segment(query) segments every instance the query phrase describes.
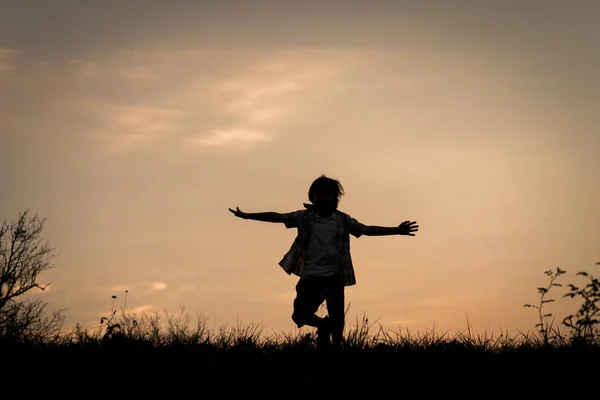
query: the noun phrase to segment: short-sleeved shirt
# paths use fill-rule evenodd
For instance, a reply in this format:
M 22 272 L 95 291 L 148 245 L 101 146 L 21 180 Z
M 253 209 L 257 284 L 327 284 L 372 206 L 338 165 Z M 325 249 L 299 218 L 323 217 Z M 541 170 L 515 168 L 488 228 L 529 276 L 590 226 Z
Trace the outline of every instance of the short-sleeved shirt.
M 298 228 L 298 233 L 290 248 L 286 253 L 279 263 L 286 273 L 303 277 L 304 262 L 306 257 L 306 248 L 310 234 L 314 225 L 316 214 L 311 204 L 303 204 L 307 208 L 283 214 L 283 218 L 286 228 Z M 336 240 L 341 273 L 343 282 L 345 286 L 350 286 L 356 284 L 356 280 L 354 268 L 350 252 L 350 234 L 357 238 L 363 235 L 366 226 L 342 211 L 336 210 L 334 213 L 337 220 L 337 235 Z
M 307 239 L 302 278 L 314 276 L 329 276 L 340 272 L 341 265 L 339 255 L 338 257 L 337 228 L 338 224 L 337 217 L 334 213 L 327 217 L 322 217 L 317 213 L 315 216 L 314 224 L 310 234 Z

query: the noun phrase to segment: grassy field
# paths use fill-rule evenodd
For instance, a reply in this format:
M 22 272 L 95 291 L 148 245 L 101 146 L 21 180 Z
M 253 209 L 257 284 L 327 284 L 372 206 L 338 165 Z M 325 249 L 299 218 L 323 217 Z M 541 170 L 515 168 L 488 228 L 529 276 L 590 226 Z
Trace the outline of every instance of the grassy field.
M 568 391 L 598 382 L 599 342 L 582 345 L 567 342 L 544 344 L 544 338 L 538 335 L 517 337 L 482 337 L 465 334 L 452 338 L 433 334 L 393 337 L 383 332 L 374 336 L 364 336 L 367 326 L 348 332 L 344 349 L 338 353 L 317 352 L 313 335 L 263 338 L 256 328 L 213 333 L 198 327 L 171 326 L 162 332 L 137 330 L 134 326 L 122 324 L 132 329 L 109 335 L 91 336 L 86 332 L 48 342 L 3 341 L 0 348 L 2 364 L 10 366 L 15 374 L 3 374 L 11 382 L 35 383 L 40 387 L 80 385 L 93 390 L 107 390 L 155 393 L 162 391 L 172 394 L 178 390 L 217 390 L 226 393 L 269 393 L 283 390 L 295 394 L 335 389 L 347 394 L 365 390 L 369 392 L 396 390 L 401 391 L 475 393 L 474 385 L 482 385 L 481 393 L 524 391 L 555 393 L 561 390 Z
M 301 394 L 324 395 L 333 390 L 339 395 L 411 395 L 456 394 L 468 397 L 499 395 L 578 395 L 599 389 L 600 333 L 598 329 L 598 302 L 600 297 L 598 279 L 587 275 L 590 283 L 581 289 L 573 286 L 565 296 L 582 298 L 581 308 L 561 324 L 569 331 L 564 335 L 557 326 L 549 323 L 551 314 L 544 312 L 544 304 L 553 301 L 547 297 L 564 271 L 547 271 L 549 285 L 538 289 L 540 303 L 526 306 L 533 308 L 539 321 L 532 333 L 522 333 L 514 337 L 475 334 L 468 329 L 451 337 L 443 332 L 426 332 L 422 334 L 394 333 L 380 329 L 375 334 L 366 317 L 353 323 L 347 323 L 344 347 L 340 352 L 317 352 L 314 333 L 264 336 L 260 326 L 251 325 L 211 331 L 199 315 L 195 320 L 185 313 L 162 320 L 158 314 L 138 316 L 112 310 L 112 318 L 104 319 L 99 329 L 89 330 L 78 328 L 67 334 L 59 333 L 25 337 L 5 335 L 0 341 L 0 363 L 4 366 L 3 381 L 42 395 L 49 393 L 50 388 L 79 397 L 94 393 L 108 395 L 176 395 L 223 396 L 237 394 L 292 396 Z

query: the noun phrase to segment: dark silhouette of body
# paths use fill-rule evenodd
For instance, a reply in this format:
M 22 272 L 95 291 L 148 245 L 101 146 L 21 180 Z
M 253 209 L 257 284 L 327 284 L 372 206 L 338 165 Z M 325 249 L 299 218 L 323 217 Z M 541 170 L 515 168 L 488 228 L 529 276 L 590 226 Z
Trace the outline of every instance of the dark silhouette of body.
M 292 319 L 300 329 L 304 325 L 317 327 L 317 344 L 320 349 L 341 349 L 343 336 L 344 320 L 345 286 L 355 285 L 356 281 L 350 252 L 349 239 L 351 234 L 357 238 L 363 235 L 371 236 L 400 235 L 414 236 L 419 226 L 413 221 L 405 221 L 394 227 L 386 227 L 362 224 L 349 215 L 338 210 L 339 201 L 345 190 L 337 179 L 322 175 L 313 181 L 308 192 L 308 198 L 312 204 L 304 203 L 305 209 L 286 213 L 269 212 L 247 213 L 238 209 L 229 209 L 236 217 L 266 222 L 285 224 L 286 228 L 298 228 L 298 233 L 291 247 L 279 264 L 287 273 L 300 276 L 296 286 L 296 297 L 293 303 Z M 325 300 L 329 316 L 319 317 L 316 313 Z

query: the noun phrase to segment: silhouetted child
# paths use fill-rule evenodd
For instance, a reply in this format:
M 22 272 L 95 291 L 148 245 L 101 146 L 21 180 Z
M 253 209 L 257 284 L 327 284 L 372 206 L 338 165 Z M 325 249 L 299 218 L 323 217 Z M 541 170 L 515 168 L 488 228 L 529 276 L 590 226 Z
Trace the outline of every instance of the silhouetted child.
M 291 318 L 299 328 L 305 325 L 317 327 L 317 347 L 324 350 L 332 346 L 336 350 L 341 349 L 344 324 L 345 287 L 356 284 L 355 274 L 350 252 L 350 234 L 358 238 L 362 236 L 403 235 L 413 236 L 418 229 L 416 222 L 406 221 L 395 227 L 368 226 L 361 223 L 349 215 L 338 210 L 338 205 L 344 190 L 339 180 L 320 175 L 311 185 L 308 192 L 308 198 L 312 204 L 304 203 L 305 209 L 286 213 L 269 212 L 251 213 L 242 212 L 239 208 L 229 209 L 235 216 L 245 219 L 284 224 L 286 228 L 298 228 L 298 233 L 291 247 L 279 263 L 286 273 L 295 275 L 300 277 L 296 285 L 296 296 L 293 302 L 293 312 Z M 328 316 L 322 318 L 316 315 L 319 307 L 326 300 Z

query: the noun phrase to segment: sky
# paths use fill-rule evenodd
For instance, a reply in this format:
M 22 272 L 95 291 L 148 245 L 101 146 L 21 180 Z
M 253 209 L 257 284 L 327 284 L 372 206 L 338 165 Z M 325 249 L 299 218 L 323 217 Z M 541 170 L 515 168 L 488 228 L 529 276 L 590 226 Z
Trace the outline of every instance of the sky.
M 52 282 L 48 290 L 27 295 L 48 302 L 48 309 L 65 309 L 67 330 L 78 324 L 93 329 L 114 305 L 136 313 L 201 313 L 210 327 L 261 325 L 265 334 L 298 331 L 290 317 L 297 278 L 286 274 L 278 264 L 297 234 L 283 225 L 238 219 L 227 209 L 238 207 L 245 212 L 287 212 L 302 209 L 311 182 L 322 174 L 339 179 L 345 190 L 339 208 L 366 225 L 396 226 L 407 219 L 419 223 L 418 235 L 351 238 L 351 248 L 358 284 L 346 288 L 347 324 L 354 327 L 365 315 L 373 325 L 395 332 L 456 332 L 535 331 L 536 311 L 522 305 L 539 301 L 537 288 L 549 283 L 543 271 L 564 268 L 563 284 L 580 282 L 577 271 L 593 272 L 600 257 L 600 112 L 600 4 L 588 1 L 252 1 L 0 1 L 0 219 L 11 222 L 26 208 L 45 219 L 43 235 L 55 250 L 54 268 L 40 275 L 40 283 Z M 566 288 L 557 288 L 548 309 L 560 320 L 578 309 L 576 300 L 561 298 Z

